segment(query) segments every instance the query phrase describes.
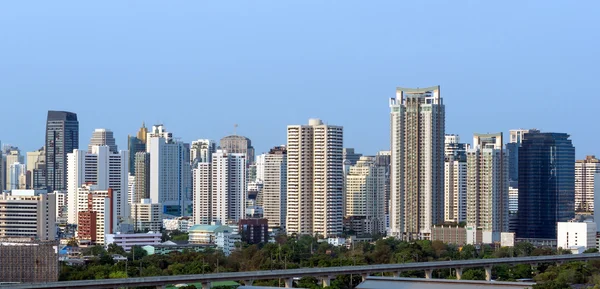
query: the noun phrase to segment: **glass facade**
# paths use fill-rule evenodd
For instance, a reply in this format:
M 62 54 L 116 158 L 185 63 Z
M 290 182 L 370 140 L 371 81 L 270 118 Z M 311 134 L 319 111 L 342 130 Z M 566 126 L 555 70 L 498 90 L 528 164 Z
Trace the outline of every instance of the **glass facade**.
M 67 154 L 73 152 L 74 149 L 78 149 L 79 135 L 79 124 L 75 113 L 60 111 L 48 111 L 46 131 L 45 147 L 46 151 L 46 188 L 48 191 L 59 190 L 67 190 L 67 165 L 66 167 Z
M 575 150 L 567 133 L 545 133 L 533 132 L 524 134 L 521 146 L 518 153 L 519 163 L 518 205 L 519 209 L 518 214 L 517 238 L 531 238 L 556 239 L 557 222 L 564 222 L 574 218 L 574 190 L 575 168 Z
M 130 163 L 129 172 L 130 175 L 135 175 L 135 163 L 135 156 L 137 152 L 146 152 L 146 145 L 143 141 L 138 138 L 134 136 L 129 136 L 128 139 L 128 147 L 130 160 L 129 163 Z

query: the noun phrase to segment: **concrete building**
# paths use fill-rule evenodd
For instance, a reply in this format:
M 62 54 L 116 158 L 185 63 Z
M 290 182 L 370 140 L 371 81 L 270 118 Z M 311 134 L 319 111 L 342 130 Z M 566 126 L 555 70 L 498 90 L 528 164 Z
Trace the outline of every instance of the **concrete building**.
M 77 238 L 80 243 L 92 245 L 105 245 L 105 235 L 117 232 L 117 219 L 115 208 L 115 200 L 113 196 L 113 190 L 110 188 L 106 190 L 100 190 L 93 186 L 84 185 L 77 190 L 77 203 L 76 210 Z
M 137 152 L 134 159 L 135 163 L 133 165 L 136 167 L 135 172 L 135 190 L 132 196 L 132 203 L 139 203 L 142 199 L 146 199 L 150 198 L 150 154 L 146 152 Z
M 161 244 L 162 233 L 149 232 L 147 233 L 123 234 L 124 233 L 107 234 L 105 244 L 115 244 L 123 248 L 127 252 L 131 251 L 131 247 L 136 246 L 157 245 Z
M 113 191 L 115 218 L 115 227 L 117 227 L 122 223 L 126 222 L 129 216 L 128 187 L 129 156 L 127 150 L 116 153 L 111 152 L 108 146 L 93 146 L 91 152 L 76 150 L 68 154 L 68 177 L 67 196 L 69 212 L 68 220 L 70 224 L 77 224 L 78 215 L 76 211 L 78 198 L 77 191 L 84 185 L 94 185 L 96 190 L 104 191 L 110 189 Z
M 382 234 L 386 232 L 385 219 L 385 196 L 386 174 L 386 167 L 376 164 L 375 157 L 367 156 L 359 158 L 355 165 L 351 166 L 346 178 L 345 185 L 345 205 L 345 217 L 360 216 L 364 216 L 365 228 L 365 232 L 372 234 Z
M 432 236 L 431 241 L 441 241 L 445 243 L 451 244 L 455 244 L 459 246 L 463 246 L 463 245 L 467 244 L 467 232 L 465 227 L 457 226 L 458 225 L 451 226 L 439 225 L 441 226 L 434 225 L 432 229 Z
M 135 136 L 128 135 L 128 149 L 130 153 L 130 159 L 129 163 L 131 163 L 129 173 L 131 175 L 135 175 L 136 169 L 134 165 L 135 161 L 135 157 L 138 152 L 146 152 L 146 142 L 148 131 L 146 127 L 144 122 L 142 126 Z
M 271 149 L 265 157 L 264 172 L 264 179 L 262 193 L 264 218 L 268 220 L 270 229 L 285 229 L 286 225 L 287 201 L 287 150 L 285 146 L 279 146 Z
M 199 139 L 191 143 L 190 152 L 190 160 L 194 168 L 196 163 L 210 163 L 212 160 L 212 154 L 216 152 L 216 144 L 213 140 L 205 139 Z
M 193 215 L 193 224 L 210 224 L 212 220 L 212 163 L 206 162 L 198 162 L 193 171 L 193 202 L 194 206 Z
M 67 190 L 67 154 L 72 153 L 74 149 L 78 149 L 79 145 L 79 124 L 75 113 L 63 111 L 48 111 L 46 130 L 45 148 L 46 166 L 46 188 L 48 191 L 63 190 Z
M 55 195 L 56 203 L 56 222 L 58 226 L 66 226 L 68 222 L 67 196 L 67 193 L 63 191 L 56 191 L 52 193 L 51 194 Z
M 483 243 L 487 243 L 500 242 L 500 233 L 508 231 L 509 220 L 508 217 L 508 193 L 509 189 L 508 172 L 508 160 L 506 152 L 503 149 L 502 133 L 496 133 L 494 134 L 474 134 L 473 141 L 473 148 L 467 151 L 467 226 L 471 226 L 482 230 L 483 238 Z
M 163 228 L 168 231 L 172 231 L 177 230 L 183 232 L 188 232 L 190 227 L 194 226 L 193 221 L 190 217 L 178 217 L 174 218 L 164 219 L 162 220 L 163 224 Z
M 88 152 L 92 153 L 92 146 L 109 146 L 109 151 L 114 153 L 118 153 L 118 148 L 112 131 L 104 128 L 95 129 L 90 140 L 88 147 Z
M 357 162 L 363 155 L 359 153 L 355 153 L 355 149 L 353 148 L 343 148 L 343 158 L 345 165 L 346 163 L 349 165 L 355 165 Z
M 158 203 L 152 203 L 150 199 L 143 199 L 136 203 L 131 204 L 131 217 L 135 232 L 140 232 L 149 231 L 160 232 L 163 226 L 162 211 L 163 211 L 162 204 Z
M 390 231 L 391 235 L 407 240 L 422 239 L 430 239 L 432 225 L 444 222 L 444 152 L 445 130 L 445 109 L 439 86 L 419 89 L 403 88 L 396 88 L 396 97 L 390 99 L 391 119 L 391 194 Z
M 220 144 L 219 149 L 227 151 L 229 153 L 240 153 L 245 155 L 247 162 L 247 166 L 251 165 L 255 159 L 255 152 L 250 139 L 246 137 L 238 135 L 232 135 L 224 137 L 220 140 Z
M 466 151 L 469 146 L 464 143 L 459 143 L 460 139 L 458 135 L 445 135 L 445 148 L 444 177 L 445 181 L 444 186 L 444 221 L 449 222 L 458 223 L 466 221 L 467 205 L 467 162 Z
M 571 249 L 575 247 L 584 247 L 585 249 L 596 248 L 596 236 L 597 228 L 595 222 L 557 222 L 557 247 L 565 249 Z
M 253 244 L 266 243 L 269 241 L 269 230 L 268 220 L 263 218 L 255 218 L 251 219 L 241 219 L 238 225 L 239 227 L 238 231 L 240 236 L 241 236 L 241 240 L 249 244 Z
M 250 179 L 249 178 L 250 181 L 263 182 L 265 178 L 265 163 L 267 154 L 264 154 L 264 153 L 257 156 L 254 165 L 256 168 L 256 176 L 254 180 Z
M 13 190 L 12 193 L 5 193 L 0 194 L 0 237 L 26 237 L 41 240 L 56 240 L 56 196 L 53 194 L 48 194 L 44 191 L 32 190 Z
M 46 189 L 46 163 L 45 148 L 43 147 L 38 150 L 33 152 L 27 152 L 26 167 L 27 173 L 30 177 L 27 187 L 31 189 Z
M 287 217 L 286 226 L 288 234 L 295 234 L 322 235 L 326 237 L 333 237 L 341 235 L 343 228 L 343 127 L 324 124 L 320 119 L 310 119 L 308 125 L 291 125 L 287 127 Z
M 16 162 L 11 164 L 11 165 L 7 167 L 7 190 L 26 189 L 27 178 L 26 177 L 26 168 L 24 163 Z
M 212 155 L 211 176 L 211 210 L 210 214 L 211 218 L 210 222 L 214 222 L 222 224 L 236 224 L 241 219 L 245 218 L 247 188 L 246 175 L 247 177 L 246 155 L 242 153 L 232 153 L 222 150 L 218 150 Z
M 9 190 L 20 189 L 19 184 L 19 176 L 24 172 L 25 166 L 23 165 L 25 162 L 24 158 L 17 147 L 11 147 L 4 156 L 5 174 L 5 185 L 4 189 Z M 14 163 L 19 165 L 17 167 L 13 167 Z
M 578 212 L 594 212 L 594 195 L 595 185 L 594 176 L 596 173 L 600 173 L 600 161 L 592 155 L 587 157 L 583 160 L 577 160 L 575 164 L 575 210 Z
M 147 150 L 150 154 L 150 198 L 154 202 L 163 203 L 164 214 L 175 216 L 183 216 L 192 214 L 192 193 L 191 168 L 189 160 L 189 146 L 173 139 L 172 133 L 166 131 L 163 125 L 155 125 L 148 134 L 147 141 Z

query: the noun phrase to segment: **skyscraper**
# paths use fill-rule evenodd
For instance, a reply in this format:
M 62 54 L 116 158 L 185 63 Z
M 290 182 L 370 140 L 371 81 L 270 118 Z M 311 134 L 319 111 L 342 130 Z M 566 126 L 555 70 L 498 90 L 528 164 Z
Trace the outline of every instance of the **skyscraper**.
M 444 175 L 445 182 L 444 185 L 444 221 L 447 222 L 459 223 L 465 221 L 467 217 L 467 159 L 466 152 L 468 145 L 464 143 L 460 143 L 460 139 L 458 135 L 445 135 L 445 152 Z
M 271 148 L 268 154 L 265 155 L 264 164 L 264 178 L 262 194 L 264 218 L 268 220 L 268 224 L 271 229 L 281 228 L 285 229 L 286 225 L 287 199 L 287 152 L 286 147 L 282 146 Z
M 45 189 L 46 185 L 45 166 L 45 148 L 43 147 L 38 150 L 33 152 L 27 152 L 27 163 L 26 168 L 30 177 L 30 183 L 28 184 L 28 188 L 35 189 Z
M 550 133 L 530 132 L 524 134 L 519 152 L 519 177 L 518 222 L 516 234 L 518 238 L 535 238 L 552 239 L 556 238 L 557 222 L 564 222 L 574 218 L 575 149 L 567 133 Z
M 195 168 L 195 164 L 200 162 L 204 163 L 208 162 L 209 164 L 212 160 L 212 155 L 216 150 L 216 145 L 213 140 L 205 139 L 199 139 L 192 142 L 190 149 L 190 160 Z
M 345 209 L 345 216 L 350 217 L 364 217 L 364 223 L 365 231 L 371 234 L 384 234 L 386 229 L 385 222 L 385 206 L 386 168 L 385 164 L 380 164 L 376 162 L 376 158 L 371 156 L 364 156 L 359 158 L 355 165 L 351 166 L 346 176 Z
M 17 169 L 17 173 L 19 174 L 23 173 L 22 170 L 24 167 L 24 158 L 21 154 L 19 149 L 16 147 L 11 147 L 7 152 L 4 157 L 6 168 L 6 178 L 5 176 L 6 184 L 6 190 L 18 189 L 19 187 L 18 183 L 19 175 L 14 176 L 12 168 L 13 164 L 19 164 Z
M 45 146 L 46 150 L 46 187 L 48 191 L 59 190 L 67 190 L 67 154 L 72 152 L 79 147 L 79 124 L 75 113 L 63 111 L 48 111 L 46 130 Z
M 246 180 L 247 169 L 246 160 L 246 155 L 242 153 L 230 153 L 224 150 L 218 150 L 212 155 L 211 176 L 211 222 L 215 222 L 223 224 L 237 224 L 241 219 L 245 218 L 247 181 Z
M 95 130 L 92 134 L 88 148 L 88 152 L 91 152 L 93 146 L 104 146 L 104 145 L 108 146 L 110 151 L 116 153 L 118 152 L 118 148 L 112 131 L 107 129 L 100 128 Z
M 396 97 L 390 99 L 391 119 L 391 202 L 390 225 L 391 234 L 397 237 L 410 240 L 415 239 L 429 239 L 432 225 L 441 223 L 444 218 L 444 147 L 445 125 L 445 109 L 439 86 L 419 89 L 403 88 L 397 88 Z
M 482 230 L 483 243 L 492 243 L 500 241 L 500 233 L 508 231 L 509 223 L 508 214 L 509 210 L 508 195 L 509 191 L 508 176 L 508 160 L 506 152 L 503 149 L 503 142 L 502 133 L 497 133 L 493 134 L 474 134 L 473 141 L 473 148 L 467 150 L 467 225 Z
M 193 209 L 194 224 L 211 224 L 212 218 L 212 162 L 199 162 L 193 170 L 193 195 L 194 211 Z
M 219 148 L 228 152 L 229 153 L 242 153 L 246 155 L 247 165 L 254 163 L 255 157 L 255 152 L 250 139 L 246 137 L 238 135 L 231 135 L 225 137 L 220 140 L 220 144 Z
M 128 135 L 128 149 L 130 153 L 130 167 L 129 174 L 135 175 L 135 157 L 137 152 L 146 152 L 146 142 L 148 131 L 146 127 L 144 122 L 141 127 L 136 136 Z
M 343 227 L 343 132 L 342 126 L 327 125 L 318 119 L 310 119 L 308 125 L 290 125 L 287 129 L 287 219 L 286 224 L 288 234 L 295 234 L 322 235 L 326 237 L 336 236 L 342 233 Z
M 533 132 L 540 132 L 539 130 L 533 129 L 514 129 L 509 131 L 510 135 L 509 143 L 506 144 L 506 148 L 508 152 L 509 164 L 509 178 L 510 186 L 514 188 L 518 188 L 518 174 L 519 176 L 518 167 L 518 158 L 519 148 L 521 145 L 523 137 L 526 133 Z
M 594 195 L 595 185 L 594 175 L 600 172 L 600 161 L 594 155 L 585 157 L 587 158 L 583 160 L 577 160 L 575 164 L 575 210 L 579 212 L 594 212 Z
M 355 153 L 355 149 L 353 148 L 343 148 L 343 159 L 345 164 L 351 165 L 355 165 L 362 155 L 363 154 L 357 153 Z
M 134 163 L 135 168 L 134 192 L 132 198 L 132 203 L 140 203 L 142 199 L 146 199 L 150 198 L 150 154 L 146 152 L 138 152 L 135 154 Z

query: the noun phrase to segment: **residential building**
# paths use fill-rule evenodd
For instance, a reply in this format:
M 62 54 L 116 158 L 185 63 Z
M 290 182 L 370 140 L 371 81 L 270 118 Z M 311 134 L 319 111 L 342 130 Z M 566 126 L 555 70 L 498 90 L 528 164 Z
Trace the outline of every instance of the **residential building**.
M 163 224 L 162 211 L 163 211 L 162 204 L 158 203 L 152 203 L 150 199 L 143 199 L 139 202 L 131 204 L 131 217 L 133 224 L 135 232 L 148 232 L 146 231 L 160 232 L 162 228 Z
M 397 88 L 396 97 L 390 99 L 391 119 L 391 196 L 390 231 L 391 235 L 407 240 L 422 239 L 430 239 L 432 225 L 442 223 L 444 218 L 444 152 L 445 130 L 445 109 L 439 86 L 419 89 L 403 88 Z
M 112 131 L 105 128 L 96 129 L 92 134 L 88 148 L 88 152 L 92 153 L 92 146 L 109 146 L 109 151 L 114 153 L 118 153 L 118 148 Z
M 324 124 L 320 119 L 310 119 L 308 125 L 291 125 L 287 127 L 287 217 L 286 226 L 288 234 L 322 235 L 326 237 L 333 237 L 341 235 L 343 228 L 343 127 Z
M 586 249 L 596 248 L 596 240 L 597 224 L 594 222 L 581 222 L 571 221 L 567 222 L 557 222 L 557 248 L 570 249 L 574 247 L 582 247 Z
M 211 169 L 212 163 L 206 162 L 198 162 L 193 171 L 193 202 L 194 206 L 193 213 L 193 224 L 210 224 L 212 220 L 212 171 Z
M 135 157 L 138 152 L 146 152 L 146 142 L 148 131 L 146 127 L 144 122 L 142 126 L 135 136 L 128 135 L 128 149 L 130 153 L 130 159 L 129 163 L 131 163 L 129 173 L 131 175 L 135 175 L 136 168 L 133 164 L 135 163 Z
M 67 196 L 69 212 L 68 220 L 70 224 L 77 224 L 78 215 L 76 209 L 76 205 L 79 198 L 77 194 L 80 188 L 84 185 L 95 185 L 95 189 L 100 191 L 104 190 L 112 189 L 113 193 L 115 217 L 115 228 L 126 221 L 129 216 L 128 187 L 129 156 L 127 151 L 121 151 L 117 153 L 111 152 L 109 146 L 92 146 L 91 152 L 84 151 L 76 149 L 71 153 L 68 154 L 68 177 Z
M 464 143 L 459 143 L 460 139 L 458 135 L 445 135 L 445 148 L 444 177 L 445 181 L 444 186 L 444 222 L 458 223 L 466 221 L 467 216 L 467 159 L 466 152 L 468 145 Z
M 263 215 L 266 220 L 267 218 L 270 229 L 285 229 L 286 225 L 287 199 L 287 150 L 285 146 L 279 146 L 271 149 L 268 154 L 266 154 L 264 162 L 264 179 L 262 191 Z
M 467 233 L 466 228 L 461 226 L 455 225 L 450 226 L 442 225 L 434 225 L 432 229 L 432 236 L 431 241 L 441 241 L 445 243 L 451 244 L 455 244 L 459 246 L 464 246 L 467 242 Z
M 46 194 L 46 191 L 40 190 L 14 190 L 10 193 L 5 192 L 0 194 L 0 237 L 25 237 L 40 240 L 56 240 L 56 196 L 53 194 Z
M 474 134 L 473 141 L 473 148 L 467 150 L 467 226 L 471 226 L 482 230 L 482 239 L 483 243 L 489 243 L 500 242 L 500 233 L 508 231 L 509 226 L 508 211 L 508 193 L 509 189 L 508 172 L 508 158 L 506 153 L 503 149 L 503 142 L 502 133 L 497 133 L 493 134 Z
M 79 145 L 79 124 L 75 113 L 63 111 L 48 111 L 46 130 L 45 147 L 46 151 L 45 155 L 46 159 L 46 189 L 50 191 L 67 189 L 67 154 L 72 153 L 74 149 L 78 149 Z
M 212 160 L 212 154 L 216 152 L 216 145 L 214 141 L 209 139 L 199 139 L 192 142 L 190 149 L 190 161 L 194 168 L 196 163 L 210 163 Z
M 114 244 L 119 246 L 123 248 L 126 252 L 130 252 L 132 247 L 135 246 L 158 245 L 161 244 L 161 239 L 162 235 L 160 232 L 136 233 L 130 234 L 118 233 L 114 234 L 107 234 L 105 244 Z
M 256 160 L 254 164 L 253 165 L 255 166 L 256 170 L 256 175 L 254 179 L 249 179 L 249 181 L 263 182 L 265 177 L 265 161 L 267 154 L 261 154 L 257 156 L 256 155 Z
M 30 177 L 26 188 L 33 189 L 46 189 L 46 181 L 45 172 L 46 168 L 45 159 L 45 148 L 43 147 L 38 150 L 33 152 L 27 152 L 26 157 L 26 165 L 27 173 Z
M 77 196 L 76 212 L 77 230 L 77 238 L 80 243 L 95 245 L 105 245 L 105 236 L 118 231 L 116 224 L 115 200 L 113 196 L 113 190 L 110 188 L 106 190 L 99 190 L 94 186 L 89 186 L 85 185 L 77 190 Z
M 386 169 L 386 173 L 385 182 L 386 180 L 385 189 L 385 208 L 386 224 L 386 228 L 389 228 L 390 201 L 390 193 L 391 187 L 390 182 L 391 172 L 390 174 L 391 168 L 391 151 L 379 151 L 375 157 L 375 161 L 378 166 L 382 166 Z
M 55 195 L 56 203 L 56 221 L 57 225 L 61 226 L 65 226 L 67 224 L 68 220 L 67 198 L 67 193 L 63 191 L 56 191 L 52 193 L 50 193 Z
M 231 232 L 231 228 L 229 226 L 219 225 L 195 225 L 189 228 L 189 243 L 194 244 L 216 244 L 216 234 L 220 232 Z
M 369 234 L 384 234 L 386 230 L 385 221 L 385 196 L 386 174 L 386 167 L 376 163 L 376 158 L 371 156 L 364 156 L 359 158 L 355 165 L 351 166 L 346 178 L 345 185 L 345 217 L 358 216 L 364 216 L 365 228 L 365 232 Z
M 578 212 L 594 212 L 594 195 L 595 185 L 594 176 L 596 173 L 600 173 L 600 161 L 592 155 L 587 157 L 583 160 L 577 160 L 575 164 L 575 210 Z
M 266 243 L 269 241 L 269 229 L 268 220 L 263 218 L 253 218 L 251 219 L 244 219 L 240 220 L 238 225 L 239 227 L 238 231 L 241 236 L 241 240 L 249 244 L 253 244 Z
M 236 224 L 241 219 L 245 218 L 247 187 L 246 176 L 246 155 L 243 153 L 230 153 L 224 150 L 218 150 L 212 155 L 211 176 L 211 203 L 210 222 L 214 222 L 222 224 Z
M 146 199 L 150 198 L 150 154 L 146 152 L 137 152 L 134 159 L 135 173 L 135 181 L 134 179 L 135 186 L 135 190 L 132 196 L 132 203 L 139 203 L 142 199 Z
M 345 165 L 346 163 L 349 165 L 355 165 L 358 160 L 362 157 L 362 154 L 358 153 L 355 153 L 355 149 L 353 148 L 343 148 L 343 158 Z
M 564 133 L 547 133 L 532 132 L 524 134 L 519 152 L 519 195 L 518 204 L 519 210 L 518 215 L 517 238 L 540 239 L 556 239 L 556 223 L 570 220 L 574 217 L 575 151 L 568 134 Z
M 242 242 L 241 241 L 241 236 L 238 234 L 233 233 L 229 231 L 222 231 L 216 233 L 216 239 L 215 243 L 217 246 L 217 248 L 222 250 L 225 256 L 229 256 L 236 248 L 236 243 Z

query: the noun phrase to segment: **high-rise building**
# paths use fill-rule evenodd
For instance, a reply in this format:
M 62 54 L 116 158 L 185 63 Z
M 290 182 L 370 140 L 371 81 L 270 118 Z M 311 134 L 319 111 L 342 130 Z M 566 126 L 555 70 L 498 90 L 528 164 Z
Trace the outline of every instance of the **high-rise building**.
M 45 148 L 43 147 L 38 150 L 33 152 L 27 152 L 26 166 L 27 172 L 30 176 L 30 183 L 26 186 L 31 189 L 45 189 L 46 184 L 45 169 Z
M 530 132 L 524 134 L 519 152 L 519 177 L 518 222 L 516 234 L 517 238 L 530 238 L 553 239 L 557 237 L 557 222 L 563 222 L 571 220 L 574 216 L 575 182 L 575 150 L 567 133 L 550 133 Z
M 331 237 L 341 235 L 343 227 L 343 127 L 324 124 L 320 119 L 310 119 L 308 125 L 291 125 L 287 127 L 287 218 L 286 225 L 288 234 L 322 235 L 326 237 Z
M 444 163 L 445 109 L 439 86 L 419 89 L 403 88 L 396 88 L 396 98 L 390 98 L 391 122 L 391 194 L 390 233 L 394 236 L 408 240 L 417 239 L 430 239 L 432 225 L 444 222 Z
M 112 195 L 114 206 L 115 217 L 114 222 L 114 228 L 119 229 L 118 225 L 124 222 L 129 218 L 128 187 L 128 180 L 129 160 L 128 151 L 121 151 L 117 153 L 110 152 L 109 146 L 93 146 L 91 153 L 86 151 L 76 150 L 68 154 L 68 178 L 67 195 L 69 215 L 68 213 L 68 221 L 71 224 L 78 224 L 78 211 L 77 211 L 78 191 L 83 185 L 94 186 L 94 190 L 101 191 L 112 190 Z
M 257 156 L 254 165 L 256 168 L 256 174 L 255 179 L 251 179 L 248 181 L 254 181 L 263 182 L 265 177 L 265 162 L 267 154 L 264 154 L 264 153 Z
M 224 137 L 220 140 L 220 144 L 219 148 L 228 152 L 229 153 L 242 153 L 246 155 L 247 164 L 248 166 L 254 163 L 255 157 L 255 152 L 250 139 L 246 137 L 238 135 L 232 135 Z
M 8 184 L 7 190 L 25 189 L 26 178 L 25 177 L 26 172 L 25 165 L 16 161 L 15 163 L 11 164 L 7 171 L 7 186 Z
M 575 210 L 579 212 L 594 212 L 594 195 L 595 185 L 594 176 L 596 173 L 600 173 L 600 161 L 592 155 L 587 157 L 583 160 L 577 160 L 575 164 Z
M 218 150 L 212 155 L 211 176 L 211 222 L 223 224 L 237 224 L 239 220 L 244 219 L 245 217 L 246 192 L 247 188 L 246 175 L 247 171 L 246 160 L 246 155 L 243 153 L 230 153 L 224 150 Z
M 84 243 L 92 245 L 104 245 L 106 235 L 119 231 L 116 224 L 116 213 L 114 207 L 113 189 L 101 190 L 97 189 L 97 186 L 92 186 L 84 185 L 77 189 L 76 212 L 77 218 L 77 237 L 80 243 Z
M 467 159 L 466 152 L 468 145 L 464 143 L 460 143 L 460 139 L 458 135 L 446 135 L 445 140 L 444 185 L 444 222 L 458 223 L 466 221 L 467 213 Z
M 19 175 L 24 172 L 19 169 L 24 169 L 24 165 L 23 165 L 25 161 L 23 156 L 21 155 L 20 150 L 16 147 L 11 147 L 6 153 L 4 157 L 6 174 L 5 175 L 6 190 L 19 189 Z M 12 171 L 13 164 L 19 164 L 17 171 L 17 175 L 13 175 L 13 169 Z
M 189 215 L 192 210 L 192 178 L 189 154 L 189 146 L 172 138 L 172 133 L 166 131 L 163 125 L 155 125 L 148 134 L 147 141 L 147 150 L 150 154 L 150 199 L 155 203 L 163 203 L 164 214 L 175 216 L 180 216 Z
M 287 151 L 285 146 L 279 146 L 271 149 L 268 154 L 265 155 L 264 164 L 264 177 L 262 193 L 263 209 L 263 217 L 268 220 L 269 229 L 285 229 L 286 225 L 287 197 Z
M 346 178 L 345 185 L 346 192 L 345 193 L 345 217 L 364 217 L 364 231 L 373 234 L 382 234 L 386 232 L 385 219 L 385 203 L 386 169 L 385 165 L 378 164 L 375 157 L 365 156 L 359 158 L 355 165 L 351 166 Z
M 347 164 L 352 166 L 355 165 L 362 155 L 363 154 L 357 153 L 355 153 L 355 149 L 353 148 L 343 148 L 343 158 L 345 166 Z
M 40 240 L 56 240 L 56 202 L 54 194 L 48 194 L 44 191 L 30 190 L 14 190 L 10 193 L 5 193 L 0 194 L 0 237 L 28 237 Z
M 134 159 L 135 173 L 135 183 L 134 187 L 135 187 L 134 193 L 132 197 L 132 203 L 139 203 L 142 199 L 146 199 L 150 198 L 150 154 L 146 152 L 137 152 Z
M 390 191 L 391 189 L 390 184 L 390 180 L 391 172 L 390 174 L 391 164 L 391 151 L 379 151 L 375 157 L 375 161 L 377 165 L 385 167 L 386 171 L 386 175 L 385 180 L 386 180 L 385 189 L 385 208 L 386 224 L 386 228 L 389 228 L 390 201 Z
M 191 143 L 190 154 L 190 160 L 194 168 L 196 163 L 210 163 L 212 160 L 212 155 L 216 150 L 216 145 L 213 140 L 205 139 L 199 139 Z
M 506 148 L 508 152 L 509 164 L 509 178 L 510 186 L 514 188 L 518 188 L 518 174 L 519 176 L 518 167 L 518 158 L 519 148 L 521 145 L 523 137 L 526 133 L 533 132 L 540 132 L 539 130 L 533 129 L 514 129 L 509 131 L 510 136 L 509 143 L 506 144 Z
M 507 232 L 509 227 L 508 209 L 508 194 L 509 190 L 508 171 L 508 160 L 506 152 L 503 149 L 503 142 L 502 133 L 497 133 L 493 134 L 474 134 L 473 141 L 473 147 L 467 151 L 467 226 L 473 227 L 478 230 L 481 229 L 482 233 L 482 239 L 484 243 L 489 243 L 500 242 L 500 232 Z
M 92 134 L 88 148 L 88 152 L 91 152 L 93 146 L 108 146 L 110 152 L 117 153 L 119 148 L 117 147 L 113 132 L 111 130 L 100 128 L 95 130 Z
M 203 224 L 207 225 L 211 224 L 212 218 L 212 162 L 198 162 L 193 171 L 193 195 L 194 211 L 193 209 L 194 224 Z
M 128 135 L 128 149 L 130 153 L 130 164 L 132 164 L 130 167 L 129 174 L 135 175 L 135 165 L 134 167 L 136 153 L 141 152 L 146 152 L 146 140 L 148 132 L 144 122 L 141 127 L 136 136 Z
M 72 152 L 79 147 L 79 124 L 75 113 L 63 111 L 48 111 L 46 130 L 45 148 L 46 164 L 46 189 L 50 191 L 67 189 L 67 154 Z
M 143 199 L 139 201 L 141 202 L 133 203 L 131 209 L 131 218 L 133 222 L 134 230 L 136 232 L 149 232 L 147 231 L 159 232 L 161 231 L 163 222 L 162 219 L 162 204 L 158 203 L 152 203 L 150 199 Z

